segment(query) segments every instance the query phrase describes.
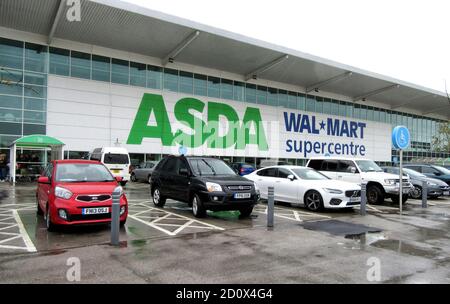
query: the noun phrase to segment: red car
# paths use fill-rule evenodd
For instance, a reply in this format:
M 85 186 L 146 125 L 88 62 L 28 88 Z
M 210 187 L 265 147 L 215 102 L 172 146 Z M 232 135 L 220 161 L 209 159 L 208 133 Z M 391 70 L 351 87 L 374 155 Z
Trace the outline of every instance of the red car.
M 49 163 L 39 178 L 36 195 L 37 203 L 37 212 L 44 216 L 48 230 L 52 230 L 58 225 L 70 225 L 104 223 L 111 222 L 112 194 L 113 190 L 117 187 L 120 177 L 114 178 L 108 169 L 101 163 L 97 161 L 83 160 L 58 160 Z M 122 227 L 125 224 L 128 213 L 128 203 L 125 194 L 122 194 L 120 200 L 120 223 Z

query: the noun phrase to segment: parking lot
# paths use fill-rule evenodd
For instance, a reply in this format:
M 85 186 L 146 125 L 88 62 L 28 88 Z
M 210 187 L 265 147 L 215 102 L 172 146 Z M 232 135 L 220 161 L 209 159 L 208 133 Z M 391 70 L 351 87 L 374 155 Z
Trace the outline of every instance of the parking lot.
M 449 265 L 450 261 L 449 222 L 450 198 L 430 200 L 428 209 L 421 209 L 421 201 L 409 200 L 401 216 L 397 207 L 387 200 L 383 205 L 368 206 L 366 217 L 359 215 L 358 208 L 314 213 L 302 208 L 278 203 L 275 208 L 275 228 L 266 228 L 267 206 L 264 201 L 258 205 L 249 219 L 239 219 L 239 212 L 209 212 L 206 218 L 196 219 L 186 204 L 170 200 L 163 209 L 155 207 L 151 201 L 147 183 L 129 183 L 125 188 L 129 202 L 129 216 L 125 227 L 120 230 L 121 245 L 117 248 L 109 245 L 110 229 L 109 225 L 66 228 L 56 232 L 47 232 L 43 218 L 36 215 L 35 185 L 17 185 L 13 187 L 5 183 L 0 185 L 0 283 L 22 282 L 59 283 L 69 282 L 66 275 L 69 266 L 67 261 L 71 257 L 79 258 L 81 265 L 81 283 L 103 282 L 150 283 L 371 283 L 368 273 L 374 257 L 380 264 L 380 282 L 394 283 L 450 283 Z

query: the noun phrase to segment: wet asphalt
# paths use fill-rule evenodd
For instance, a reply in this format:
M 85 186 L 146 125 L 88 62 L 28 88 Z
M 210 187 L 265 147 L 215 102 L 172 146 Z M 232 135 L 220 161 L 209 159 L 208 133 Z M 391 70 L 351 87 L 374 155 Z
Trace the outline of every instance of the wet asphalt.
M 6 183 L 0 183 L 0 283 L 71 283 L 67 276 L 71 269 L 70 258 L 76 257 L 80 262 L 80 283 L 378 283 L 450 283 L 450 198 L 442 198 L 429 201 L 429 208 L 423 209 L 419 200 L 409 200 L 400 216 L 397 206 L 387 200 L 383 205 L 369 206 L 367 216 L 361 216 L 358 209 L 342 210 L 313 213 L 302 208 L 283 204 L 275 205 L 275 228 L 267 228 L 266 202 L 258 204 L 250 218 L 240 220 L 238 212 L 209 212 L 207 218 L 195 219 L 186 204 L 170 200 L 163 209 L 154 207 L 148 192 L 148 183 L 129 183 L 125 188 L 129 202 L 129 219 L 120 232 L 120 247 L 110 246 L 110 225 L 65 228 L 57 232 L 47 232 L 43 218 L 36 215 L 35 185 L 19 184 L 13 187 Z M 378 278 L 373 271 L 378 264 L 380 269 Z

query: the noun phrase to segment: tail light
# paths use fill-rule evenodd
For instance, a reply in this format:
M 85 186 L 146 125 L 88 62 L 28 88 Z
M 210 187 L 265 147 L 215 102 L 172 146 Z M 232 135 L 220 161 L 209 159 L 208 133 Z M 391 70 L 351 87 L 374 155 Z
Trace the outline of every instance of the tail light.
M 245 171 L 244 167 L 243 169 L 242 167 L 240 170 L 241 173 L 244 173 Z

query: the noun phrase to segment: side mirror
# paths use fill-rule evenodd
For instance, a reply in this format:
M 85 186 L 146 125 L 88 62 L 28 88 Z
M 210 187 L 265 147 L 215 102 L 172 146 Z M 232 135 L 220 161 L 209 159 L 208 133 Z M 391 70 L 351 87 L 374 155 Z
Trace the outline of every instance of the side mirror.
M 115 176 L 115 180 L 118 182 L 122 182 L 123 181 L 123 177 L 119 176 Z
M 189 172 L 187 168 L 180 168 L 179 171 L 179 175 L 184 176 L 188 176 L 189 174 Z
M 292 181 L 295 180 L 295 176 L 291 174 L 287 176 L 288 179 Z
M 43 184 L 49 184 L 51 183 L 49 177 L 45 176 L 40 176 L 38 179 L 38 183 Z
M 350 168 L 350 172 L 353 174 L 357 173 L 356 172 L 356 168 L 352 166 Z

